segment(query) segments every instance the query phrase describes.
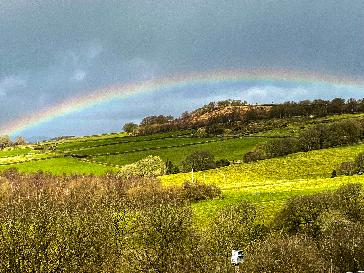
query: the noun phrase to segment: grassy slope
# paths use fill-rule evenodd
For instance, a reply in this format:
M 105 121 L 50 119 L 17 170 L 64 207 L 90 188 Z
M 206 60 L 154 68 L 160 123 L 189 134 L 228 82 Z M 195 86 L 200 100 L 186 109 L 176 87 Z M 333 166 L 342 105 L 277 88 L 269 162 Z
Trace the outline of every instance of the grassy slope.
M 110 171 L 116 171 L 119 169 L 115 168 L 107 167 L 97 164 L 85 162 L 72 158 L 53 158 L 47 160 L 27 162 L 3 166 L 0 166 L 0 170 L 4 170 L 13 167 L 17 168 L 20 172 L 36 172 L 40 170 L 45 172 L 49 172 L 58 175 L 65 173 L 68 174 L 90 174 L 101 175 L 106 173 Z
M 207 150 L 213 153 L 216 159 L 226 158 L 230 160 L 237 160 L 242 159 L 242 155 L 253 148 L 258 142 L 267 141 L 263 138 L 245 138 L 241 139 L 231 139 L 223 141 L 214 142 L 190 146 L 185 146 L 165 149 L 145 151 L 119 155 L 103 156 L 98 156 L 94 158 L 98 161 L 121 165 L 131 163 L 144 158 L 149 155 L 155 155 L 160 156 L 164 160 L 170 160 L 176 164 L 180 164 L 183 159 L 189 154 L 197 150 Z
M 189 144 L 209 141 L 214 139 L 210 138 L 207 139 L 203 138 L 168 138 L 166 139 L 162 139 L 150 141 L 133 142 L 117 144 L 108 146 L 94 147 L 77 151 L 75 152 L 78 154 L 89 155 L 93 155 L 105 153 L 124 152 L 132 151 L 137 149 L 156 148 L 170 146 L 176 146 L 185 144 Z
M 3 158 L 8 157 L 21 155 L 31 153 L 37 153 L 37 151 L 35 151 L 29 147 L 18 147 L 16 148 L 0 150 L 0 158 Z
M 218 185 L 223 190 L 224 198 L 220 200 L 215 200 L 207 202 L 202 202 L 195 205 L 195 210 L 201 222 L 204 222 L 220 208 L 243 199 L 249 200 L 266 208 L 267 217 L 272 216 L 273 213 L 278 210 L 281 204 L 291 196 L 311 193 L 326 190 L 334 189 L 345 183 L 354 182 L 359 182 L 363 180 L 361 176 L 330 178 L 332 172 L 341 162 L 351 160 L 360 152 L 364 150 L 364 144 L 354 145 L 354 146 L 334 148 L 330 149 L 295 154 L 282 158 L 278 158 L 266 160 L 254 163 L 236 165 L 219 169 L 200 172 L 194 174 L 195 179 Z M 161 177 L 163 184 L 167 186 L 182 184 L 185 180 L 191 180 L 191 173 L 186 174 L 180 174 Z
M 268 216 L 273 214 L 286 199 L 293 195 L 314 193 L 318 191 L 337 188 L 340 184 L 361 180 L 360 176 L 330 178 L 332 170 L 340 163 L 352 159 L 357 154 L 364 149 L 364 145 L 351 146 L 305 153 L 300 153 L 283 158 L 272 159 L 250 164 L 243 164 L 194 174 L 198 180 L 216 184 L 223 189 L 224 199 L 198 203 L 194 207 L 200 220 L 208 224 L 207 218 L 223 206 L 237 202 L 242 199 L 250 200 L 266 208 Z M 85 162 L 72 158 L 54 158 L 46 160 L 20 163 L 16 162 L 26 160 L 52 156 L 65 151 L 89 154 L 126 151 L 133 149 L 149 148 L 181 144 L 209 140 L 209 139 L 168 138 L 177 133 L 169 133 L 135 137 L 125 136 L 125 134 L 114 134 L 62 140 L 57 142 L 46 142 L 51 146 L 56 144 L 58 148 L 53 152 L 44 153 L 27 148 L 17 148 L 7 151 L 0 151 L 0 164 L 14 161 L 12 165 L 0 166 L 0 171 L 15 166 L 21 171 L 48 171 L 56 174 L 69 173 L 84 173 L 101 175 L 108 171 L 117 171 L 117 168 L 107 167 L 98 164 Z M 196 150 L 209 150 L 215 155 L 216 159 L 226 158 L 230 160 L 236 160 L 241 159 L 243 154 L 251 149 L 258 143 L 267 140 L 263 138 L 241 138 L 195 145 L 135 152 L 120 155 L 104 156 L 94 156 L 90 159 L 107 163 L 121 165 L 134 162 L 149 155 L 157 155 L 165 159 L 172 160 L 175 164 L 179 164 L 185 156 Z M 167 186 L 180 184 L 191 179 L 191 174 L 179 174 L 161 177 L 162 182 Z M 291 124 L 288 128 L 270 131 L 265 134 L 269 135 L 294 134 L 303 125 L 299 122 Z M 304 122 L 306 126 L 321 121 L 329 121 L 355 117 L 355 115 L 341 115 Z M 115 145 L 91 148 L 92 146 L 109 144 L 116 143 Z

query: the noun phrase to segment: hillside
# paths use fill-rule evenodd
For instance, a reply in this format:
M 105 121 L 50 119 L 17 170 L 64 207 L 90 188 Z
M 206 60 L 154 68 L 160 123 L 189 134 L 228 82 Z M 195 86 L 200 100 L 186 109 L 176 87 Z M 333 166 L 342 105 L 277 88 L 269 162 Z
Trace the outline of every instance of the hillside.
M 0 246 L 2 260 L 12 259 L 17 268 L 25 268 L 24 264 L 17 264 L 18 258 L 25 251 L 30 264 L 38 265 L 39 255 L 53 258 L 45 264 L 51 268 L 46 272 L 54 272 L 61 262 L 65 267 L 84 268 L 84 259 L 79 259 L 80 253 L 89 259 L 90 267 L 109 272 L 127 272 L 131 268 L 138 272 L 148 272 L 150 267 L 158 268 L 168 258 L 172 263 L 177 257 L 185 266 L 187 256 L 189 265 L 185 272 L 230 272 L 232 268 L 228 256 L 233 248 L 243 249 L 247 257 L 240 269 L 244 272 L 262 272 L 260 264 L 268 264 L 275 270 L 277 260 L 283 268 L 280 272 L 289 272 L 288 268 L 293 264 L 301 272 L 326 272 L 334 262 L 336 273 L 347 269 L 347 261 L 353 261 L 350 269 L 358 269 L 362 259 L 360 247 L 364 241 L 362 191 L 363 180 L 360 175 L 346 176 L 336 172 L 340 164 L 353 162 L 364 151 L 363 114 L 346 114 L 319 117 L 298 116 L 243 122 L 239 130 L 204 130 L 200 128 L 142 135 L 129 135 L 125 133 L 59 138 L 39 143 L 5 148 L 0 153 L 0 201 L 1 235 Z M 208 170 L 187 172 L 183 162 L 192 155 L 202 151 L 207 159 L 210 154 L 215 160 Z M 163 167 L 172 163 L 179 173 L 159 176 L 155 178 L 146 176 L 140 170 L 139 176 L 125 175 L 142 165 L 153 172 L 152 159 Z M 283 154 L 271 154 L 264 159 L 244 164 L 245 156 L 255 150 L 260 151 L 272 147 Z M 308 140 L 326 144 L 306 152 L 288 149 L 291 142 L 300 147 Z M 140 266 L 145 266 L 145 257 L 153 257 L 154 263 L 140 270 Z M 14 265 L 0 263 L 0 267 L 10 268 Z M 231 165 L 216 165 L 220 160 Z M 308 264 L 314 271 L 304 269 Z M 173 265 L 170 271 L 159 272 L 175 272 Z M 20 172 L 6 169 L 17 168 Z M 142 252 L 140 257 L 134 254 Z
M 110 172 L 118 172 L 123 165 L 130 164 L 151 155 L 159 156 L 164 161 L 171 160 L 175 165 L 179 165 L 185 157 L 195 151 L 208 150 L 218 159 L 226 159 L 232 162 L 241 162 L 244 154 L 253 149 L 256 145 L 270 140 L 274 137 L 287 136 L 297 136 L 298 132 L 317 124 L 329 124 L 337 121 L 351 119 L 361 119 L 364 114 L 343 114 L 314 119 L 296 118 L 286 119 L 284 128 L 269 130 L 262 133 L 256 133 L 249 136 L 227 135 L 198 137 L 191 131 L 179 131 L 141 136 L 129 136 L 125 134 L 114 134 L 73 138 L 68 138 L 19 147 L 0 151 L 0 169 L 16 168 L 24 172 L 35 172 L 39 170 L 56 174 L 95 174 L 100 175 Z M 274 158 L 248 164 L 244 163 L 221 168 L 194 173 L 194 179 L 209 184 L 215 184 L 223 190 L 223 199 L 201 202 L 194 205 L 199 219 L 203 221 L 215 214 L 221 208 L 229 204 L 235 203 L 242 199 L 250 200 L 268 209 L 266 213 L 268 218 L 273 217 L 270 211 L 278 211 L 281 204 L 291 196 L 316 192 L 328 189 L 336 189 L 339 185 L 352 181 L 357 181 L 357 177 L 344 177 L 330 178 L 331 173 L 340 163 L 351 159 L 364 149 L 362 143 L 351 146 L 334 148 L 289 155 L 283 158 Z M 160 178 L 165 186 L 178 185 L 191 180 L 191 173 L 181 173 L 174 175 L 168 175 Z
M 327 190 L 333 190 L 344 184 L 352 182 L 359 182 L 364 183 L 364 180 L 359 176 L 342 176 L 331 178 L 332 171 L 337 168 L 340 163 L 354 159 L 359 153 L 364 151 L 364 144 L 358 144 L 358 145 L 343 147 L 320 150 L 306 153 L 298 153 L 282 158 L 267 159 L 259 162 L 239 164 L 218 169 L 194 173 L 194 179 L 203 182 L 211 184 L 215 184 L 222 189 L 224 198 L 216 200 L 203 202 L 194 205 L 201 223 L 207 224 L 206 220 L 216 214 L 218 210 L 225 206 L 239 202 L 241 200 L 248 200 L 259 205 L 263 209 L 264 207 L 267 220 L 272 218 L 285 202 L 289 198 L 293 196 L 310 194 Z M 186 181 L 191 181 L 192 177 L 191 173 L 164 176 L 160 178 L 165 186 L 170 186 L 181 185 Z

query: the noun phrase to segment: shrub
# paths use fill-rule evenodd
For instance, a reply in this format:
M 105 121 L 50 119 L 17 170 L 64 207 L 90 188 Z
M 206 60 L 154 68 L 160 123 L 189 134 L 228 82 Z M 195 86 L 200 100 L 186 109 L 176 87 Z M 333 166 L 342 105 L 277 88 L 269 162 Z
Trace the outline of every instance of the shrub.
M 342 186 L 332 193 L 320 193 L 309 196 L 300 196 L 289 199 L 284 207 L 275 218 L 274 223 L 275 228 L 276 228 L 287 234 L 293 235 L 296 234 L 306 234 L 316 239 L 321 233 L 321 222 L 318 220 L 321 216 L 329 211 L 334 210 L 339 212 L 351 221 L 358 222 L 362 221 L 362 214 L 364 207 L 362 200 L 361 184 L 349 184 Z
M 361 154 L 358 154 L 354 161 L 342 162 L 338 168 L 338 174 L 342 175 L 346 175 L 350 176 L 356 174 L 363 174 L 364 172 L 364 153 L 359 153 Z
M 209 135 L 206 133 L 206 129 L 204 128 L 198 128 L 196 132 L 195 131 L 195 136 L 200 137 L 206 137 Z
M 228 166 L 230 165 L 230 161 L 227 159 L 221 159 L 216 161 L 216 166 L 217 168 L 222 167 Z
M 165 164 L 161 158 L 157 156 L 151 156 L 151 155 L 147 157 L 138 161 L 137 162 L 132 164 L 126 165 L 120 168 L 120 170 L 118 174 L 119 177 L 146 176 L 157 176 L 165 174 L 166 168 Z
M 353 183 L 342 186 L 337 189 L 333 195 L 334 199 L 333 203 L 333 207 L 337 210 L 341 211 L 347 218 L 354 222 L 361 221 L 363 218 L 362 211 L 363 213 L 364 206 L 363 202 L 362 185 L 358 183 Z
M 354 162 L 356 169 L 357 173 L 364 173 L 364 152 L 363 152 L 359 154 L 358 154 Z
M 321 149 L 324 147 L 324 143 L 327 133 L 327 126 L 319 125 L 303 130 L 300 134 L 299 137 L 300 149 L 305 152 L 313 150 Z
M 350 176 L 355 174 L 359 172 L 358 171 L 355 162 L 351 161 L 347 162 L 342 162 L 338 168 L 337 173 L 340 175 L 345 175 Z
M 277 139 L 267 142 L 264 146 L 265 153 L 266 153 L 268 158 L 271 158 L 283 156 L 293 153 L 298 152 L 300 148 L 299 145 L 299 141 L 295 138 L 283 138 L 281 139 Z
M 174 174 L 179 173 L 180 170 L 179 170 L 178 166 L 174 165 L 172 161 L 168 160 L 167 160 L 165 164 L 165 170 L 166 174 Z
M 238 204 L 225 207 L 220 212 L 213 220 L 205 232 L 206 237 L 204 242 L 205 246 L 205 253 L 204 262 L 206 266 L 205 272 L 231 272 L 231 265 L 228 258 L 231 254 L 231 249 L 242 249 L 248 245 L 253 240 L 259 236 L 256 231 L 258 226 L 257 221 L 257 214 L 255 206 L 247 202 L 243 201 Z
M 331 262 L 333 267 L 337 269 L 335 272 L 349 272 L 347 271 L 356 272 L 364 268 L 364 254 L 361 247 L 364 245 L 364 230 L 362 224 L 357 224 L 348 220 L 345 216 L 338 212 L 331 212 L 322 216 L 322 220 L 325 224 L 322 234 L 318 243 L 322 257 Z
M 130 122 L 129 123 L 125 123 L 123 126 L 123 128 L 124 132 L 129 133 L 135 133 L 137 131 L 138 127 L 138 125 L 134 123 Z
M 265 152 L 262 148 L 257 147 L 251 151 L 248 152 L 244 154 L 243 158 L 243 162 L 247 163 L 259 161 L 257 160 L 263 160 L 267 158 L 267 156 Z
M 215 168 L 216 166 L 215 162 L 214 157 L 209 151 L 196 151 L 186 157 L 184 161 L 182 163 L 182 169 L 184 172 L 188 172 L 193 170 L 196 171 L 200 171 Z
M 201 201 L 204 200 L 213 199 L 220 196 L 221 195 L 221 191 L 217 186 L 204 184 L 197 181 L 196 181 L 192 183 L 188 181 L 185 181 L 182 187 L 182 194 L 184 198 L 193 202 Z
M 326 148 L 355 143 L 359 141 L 362 135 L 362 129 L 358 123 L 350 120 L 346 120 L 344 121 L 336 122 L 332 124 L 327 127 L 327 133 L 324 142 L 323 147 Z
M 330 267 L 328 262 L 321 258 L 319 251 L 314 241 L 307 237 L 303 236 L 295 236 L 287 238 L 277 238 L 271 237 L 264 241 L 259 241 L 248 248 L 247 252 L 246 259 L 243 265 L 243 272 L 266 272 L 285 273 L 290 272 L 295 273 L 299 273 L 303 272 L 308 273 L 320 273 L 318 272 L 326 273 L 328 268 Z
M 205 131 L 207 135 L 222 135 L 224 133 L 224 129 L 219 127 L 215 124 L 211 124 L 213 125 L 206 126 L 206 127 Z
M 320 232 L 320 227 L 317 220 L 321 213 L 327 211 L 332 203 L 332 196 L 329 194 L 320 193 L 315 195 L 307 196 L 300 196 L 289 199 L 284 207 L 274 219 L 274 224 L 275 228 L 282 231 L 283 233 L 291 235 L 300 234 L 304 234 L 308 235 L 312 237 L 317 237 Z

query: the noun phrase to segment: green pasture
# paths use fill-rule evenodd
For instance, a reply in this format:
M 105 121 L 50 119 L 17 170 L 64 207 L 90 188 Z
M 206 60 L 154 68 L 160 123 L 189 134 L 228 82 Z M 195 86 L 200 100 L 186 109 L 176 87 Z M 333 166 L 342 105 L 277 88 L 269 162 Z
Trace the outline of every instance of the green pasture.
M 150 155 L 159 156 L 164 160 L 171 160 L 174 164 L 179 165 L 184 159 L 188 155 L 197 150 L 208 150 L 214 155 L 216 159 L 240 160 L 241 160 L 244 154 L 255 147 L 258 143 L 266 141 L 268 140 L 264 138 L 259 138 L 247 137 L 243 138 L 227 139 L 225 140 L 195 145 L 161 149 L 136 152 L 118 155 L 109 155 L 92 157 L 97 161 L 117 165 L 123 165 L 135 162 Z M 176 143 L 174 139 L 170 144 Z
M 108 167 L 93 163 L 86 162 L 76 159 L 69 157 L 65 158 L 53 158 L 45 160 L 27 162 L 8 165 L 0 165 L 0 170 L 5 170 L 11 168 L 17 168 L 21 172 L 36 172 L 40 171 L 47 172 L 57 175 L 68 174 L 87 174 L 102 175 L 108 172 L 112 171 L 116 172 L 118 169 L 116 168 Z
M 84 155 L 95 155 L 109 153 L 120 153 L 129 152 L 137 150 L 150 149 L 158 149 L 163 148 L 167 149 L 171 146 L 178 146 L 192 144 L 204 143 L 204 142 L 216 140 L 216 138 L 189 138 L 191 137 L 183 138 L 179 137 L 177 138 L 171 138 L 141 141 L 142 142 L 130 142 L 117 144 L 113 145 L 94 147 L 89 148 L 76 151 L 73 153 Z
M 229 204 L 233 204 L 241 200 L 248 200 L 259 205 L 259 207 L 264 208 L 266 219 L 270 219 L 274 214 L 287 199 L 292 196 L 309 194 L 326 190 L 333 190 L 343 184 L 351 182 L 360 182 L 364 181 L 364 177 L 358 176 L 331 178 L 332 171 L 343 161 L 353 160 L 358 153 L 364 151 L 364 144 L 328 149 L 290 155 L 286 157 L 270 159 L 253 163 L 245 163 L 217 169 L 194 173 L 193 178 L 199 181 L 219 186 L 223 192 L 223 198 L 221 199 L 193 204 L 197 217 L 201 223 L 209 223 L 206 220 L 216 213 L 219 209 Z M 183 173 L 181 174 L 171 175 L 160 177 L 160 179 L 165 186 L 181 185 L 185 181 L 192 181 L 192 173 Z
M 5 150 L 0 150 L 0 158 L 6 157 L 17 156 L 29 153 L 34 153 L 38 152 L 36 151 L 31 148 L 27 146 L 20 146 L 22 147 L 18 147 L 14 148 L 14 147 L 3 149 Z
M 66 151 L 64 150 L 70 151 L 93 147 L 96 146 L 108 145 L 128 143 L 128 142 L 133 143 L 137 143 L 157 139 L 176 138 L 176 135 L 185 135 L 189 133 L 189 131 L 179 131 L 177 132 L 172 132 L 156 134 L 143 136 L 128 136 L 126 133 L 118 134 L 102 135 L 98 137 L 94 136 L 95 137 L 86 137 L 74 139 L 68 139 L 57 142 L 54 143 L 57 144 L 57 150 L 62 151 Z

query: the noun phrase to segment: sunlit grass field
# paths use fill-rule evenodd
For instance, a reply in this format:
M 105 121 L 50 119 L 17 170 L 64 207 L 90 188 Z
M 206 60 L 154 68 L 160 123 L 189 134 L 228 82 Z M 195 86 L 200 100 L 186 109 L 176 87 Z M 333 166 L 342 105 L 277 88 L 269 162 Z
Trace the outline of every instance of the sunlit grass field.
M 21 172 L 36 172 L 40 171 L 47 172 L 57 175 L 66 174 L 89 174 L 102 175 L 112 171 L 116 172 L 119 169 L 117 168 L 103 166 L 98 164 L 86 162 L 70 157 L 64 158 L 53 158 L 45 160 L 37 161 L 31 161 L 27 162 L 8 165 L 0 165 L 0 170 L 5 170 L 11 168 L 17 168 Z
M 270 159 L 253 163 L 235 165 L 227 167 L 200 172 L 193 173 L 193 179 L 203 182 L 215 184 L 221 188 L 223 192 L 223 198 L 221 199 L 193 204 L 197 217 L 201 223 L 208 223 L 207 219 L 213 215 L 221 208 L 229 204 L 235 203 L 242 199 L 250 201 L 257 204 L 260 208 L 264 208 L 266 219 L 269 220 L 279 209 L 289 197 L 297 195 L 304 195 L 327 190 L 333 190 L 346 183 L 353 182 L 362 182 L 364 179 L 360 176 L 356 176 L 346 177 L 346 176 L 331 178 L 332 171 L 343 161 L 353 160 L 358 153 L 364 151 L 364 144 L 328 149 L 290 155 L 286 157 Z M 192 181 L 192 173 L 179 174 L 164 176 L 160 178 L 164 186 L 180 185 L 185 181 Z
M 119 172 L 119 166 L 135 162 L 150 155 L 160 156 L 164 161 L 171 160 L 175 165 L 179 165 L 186 156 L 197 150 L 207 150 L 214 154 L 216 160 L 225 159 L 232 161 L 241 161 L 244 154 L 254 148 L 257 144 L 268 140 L 268 138 L 260 137 L 223 138 L 219 137 L 203 138 L 191 137 L 190 132 L 184 131 L 143 136 L 128 136 L 122 133 L 116 134 L 65 139 L 45 142 L 40 144 L 28 145 L 0 151 L 0 170 L 11 168 L 17 168 L 22 172 L 34 172 L 41 171 L 56 174 L 87 174 L 102 175 L 108 172 Z M 310 194 L 326 190 L 333 190 L 346 183 L 364 181 L 361 176 L 331 178 L 332 172 L 341 162 L 353 160 L 358 153 L 364 151 L 364 143 L 351 146 L 334 148 L 290 155 L 282 158 L 275 158 L 248 164 L 235 164 L 228 167 L 193 173 L 193 179 L 209 184 L 214 184 L 221 188 L 223 193 L 223 198 L 193 204 L 197 221 L 201 225 L 208 225 L 208 220 L 223 207 L 243 200 L 247 200 L 257 204 L 259 208 L 264 209 L 265 219 L 269 221 L 289 197 Z M 161 183 L 166 187 L 179 185 L 192 180 L 192 173 L 182 173 L 174 175 L 160 176 Z M 260 135 L 272 136 L 289 135 L 295 135 L 300 126 L 293 124 L 286 128 L 272 130 Z M 326 118 L 319 121 L 327 121 L 363 116 L 341 115 Z M 74 154 L 84 156 L 94 162 L 87 162 L 79 158 L 69 156 Z

